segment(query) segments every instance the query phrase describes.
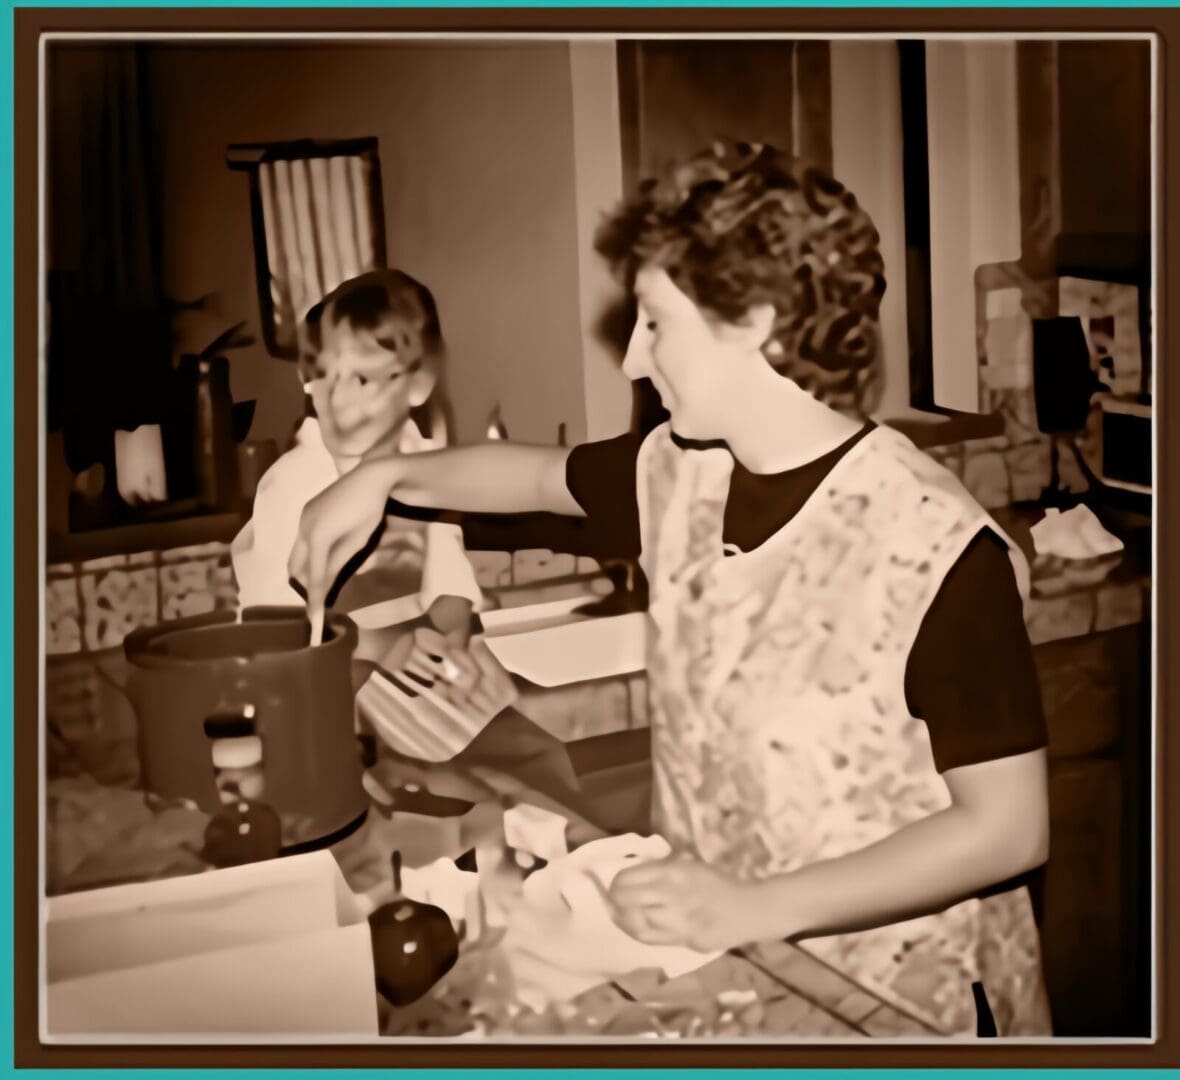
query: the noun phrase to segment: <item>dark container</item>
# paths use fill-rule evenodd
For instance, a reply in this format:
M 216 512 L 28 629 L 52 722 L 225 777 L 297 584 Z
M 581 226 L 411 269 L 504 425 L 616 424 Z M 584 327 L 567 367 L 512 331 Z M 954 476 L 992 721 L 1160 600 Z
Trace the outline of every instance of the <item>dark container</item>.
M 127 692 L 136 713 L 143 784 L 148 791 L 165 798 L 188 798 L 213 815 L 222 805 L 215 781 L 212 751 L 214 739 L 251 733 L 260 737 L 263 746 L 263 802 L 280 815 L 283 849 L 316 845 L 360 823 L 369 804 L 361 782 L 362 764 L 355 733 L 351 661 L 357 638 L 356 626 L 342 615 L 329 616 L 323 645 L 309 646 L 310 626 L 301 608 L 246 609 L 239 623 L 232 612 L 204 615 L 137 630 L 123 644 L 130 668 Z
M 225 357 L 195 358 L 194 455 L 197 495 L 202 508 L 210 512 L 231 508 L 240 501 L 237 454 L 234 432 L 233 403 L 229 380 L 228 362 Z

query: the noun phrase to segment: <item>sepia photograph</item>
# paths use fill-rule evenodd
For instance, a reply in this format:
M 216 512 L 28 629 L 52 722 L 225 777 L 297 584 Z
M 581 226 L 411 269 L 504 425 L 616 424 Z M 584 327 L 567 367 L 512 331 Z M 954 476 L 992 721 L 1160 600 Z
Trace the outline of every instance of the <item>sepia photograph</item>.
M 1155 578 L 1159 40 L 1152 33 L 310 31 L 42 32 L 37 50 L 40 604 L 37 804 L 21 826 L 37 838 L 37 1031 L 44 1046 L 615 1044 L 1015 1045 L 1152 1044 L 1157 1020 Z

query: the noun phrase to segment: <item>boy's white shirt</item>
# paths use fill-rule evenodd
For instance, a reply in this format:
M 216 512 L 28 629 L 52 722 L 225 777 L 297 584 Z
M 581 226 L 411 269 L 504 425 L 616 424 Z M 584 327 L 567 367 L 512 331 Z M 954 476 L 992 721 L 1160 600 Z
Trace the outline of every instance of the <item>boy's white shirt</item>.
M 252 517 L 233 541 L 231 550 L 240 606 L 303 606 L 304 600 L 289 583 L 287 564 L 297 536 L 301 512 L 308 502 L 338 479 L 341 472 L 325 445 L 316 419 L 306 418 L 297 432 L 294 447 L 279 458 L 260 480 L 255 497 Z M 412 619 L 425 612 L 438 597 L 448 595 L 470 599 L 475 611 L 482 607 L 482 595 L 463 544 L 461 529 L 455 525 L 432 521 L 425 526 L 422 578 L 419 592 L 382 603 L 383 623 L 391 625 Z M 400 452 L 410 453 L 439 448 L 445 444 L 422 437 L 413 423 L 407 421 L 399 447 Z

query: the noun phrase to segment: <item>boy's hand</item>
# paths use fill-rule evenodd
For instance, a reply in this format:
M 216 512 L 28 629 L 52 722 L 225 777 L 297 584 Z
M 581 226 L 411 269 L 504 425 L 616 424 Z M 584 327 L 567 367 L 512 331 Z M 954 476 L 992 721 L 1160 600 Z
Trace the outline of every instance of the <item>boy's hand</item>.
M 473 604 L 469 598 L 444 595 L 436 598 L 426 613 L 429 623 L 444 636 L 449 644 L 458 649 L 466 649 L 472 633 L 472 614 Z
M 288 571 L 291 578 L 302 584 L 306 592 L 308 613 L 313 618 L 323 611 L 327 596 L 340 573 L 352 557 L 364 548 L 383 521 L 387 501 L 396 479 L 397 457 L 388 457 L 362 462 L 309 502 L 302 511 L 298 536 L 288 562 Z
M 391 650 L 379 665 L 390 672 L 409 674 L 460 710 L 473 711 L 489 720 L 516 701 L 517 695 L 515 683 L 481 638 L 473 638 L 463 646 L 454 644 L 436 630 L 429 627 L 418 627 Z

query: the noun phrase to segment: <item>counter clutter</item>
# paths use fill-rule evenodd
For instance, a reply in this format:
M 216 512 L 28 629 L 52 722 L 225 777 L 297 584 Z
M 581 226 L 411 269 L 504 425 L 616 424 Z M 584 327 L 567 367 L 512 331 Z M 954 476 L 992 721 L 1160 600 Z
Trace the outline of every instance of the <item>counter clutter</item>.
M 130 1038 L 163 1033 L 256 1037 L 267 1033 L 413 1036 L 547 1036 L 577 1034 L 716 1037 L 741 1034 L 800 1038 L 929 1035 L 934 1031 L 790 944 L 736 951 L 713 957 L 642 946 L 614 927 L 601 896 L 627 858 L 658 857 L 668 850 L 659 837 L 608 836 L 583 815 L 591 801 L 604 818 L 625 821 L 619 805 L 644 804 L 644 782 L 626 755 L 611 762 L 557 741 L 509 708 L 439 773 L 386 751 L 370 764 L 370 776 L 391 763 L 395 780 L 370 807 L 360 828 L 321 851 L 337 868 L 349 901 L 296 918 L 317 890 L 302 886 L 276 890 L 267 877 L 293 875 L 302 855 L 212 871 L 208 831 L 218 821 L 186 800 L 153 798 L 140 791 L 136 733 L 88 732 L 106 741 L 103 753 L 74 745 L 74 776 L 58 776 L 49 782 L 49 890 L 58 894 L 50 904 L 49 948 L 59 950 L 70 907 L 109 909 L 116 898 L 142 918 L 163 917 L 154 900 L 163 885 L 182 890 L 186 904 L 166 939 L 172 952 L 164 959 L 140 955 L 145 943 L 133 917 L 124 925 L 126 948 L 114 949 L 108 968 L 75 976 L 67 964 L 54 996 L 71 1007 L 49 1019 L 51 1035 L 101 1031 Z M 258 887 L 244 899 L 261 939 L 243 931 L 191 956 L 176 956 L 177 942 L 196 948 L 196 924 L 212 925 L 223 940 L 228 928 L 199 896 L 245 874 L 261 875 Z M 421 910 L 403 899 L 442 911 L 460 942 L 457 954 L 435 952 L 429 941 L 451 940 L 433 912 L 429 935 L 407 934 L 404 923 Z M 235 992 L 255 988 L 270 1001 L 292 999 L 281 1009 L 218 1011 L 238 999 L 219 988 L 239 965 L 249 965 L 231 980 Z M 432 972 L 401 971 L 401 960 L 421 949 L 442 977 L 428 989 Z M 365 904 L 376 917 L 363 937 L 348 910 Z M 347 988 L 348 1010 L 333 995 L 330 1008 L 318 1008 L 325 986 Z M 81 773 L 77 763 L 101 759 L 109 784 Z M 398 851 L 404 863 L 400 892 L 395 886 L 391 854 Z M 299 928 L 276 940 L 276 926 L 293 920 Z M 185 1012 L 190 994 L 198 996 L 203 1008 Z M 268 967 L 259 973 L 257 950 L 265 951 Z M 241 906 L 229 925 L 245 927 Z M 129 1021 L 118 1002 L 136 1005 Z M 89 939 L 111 937 L 92 925 Z
M 73 783 L 75 797 L 85 790 L 92 807 L 102 802 L 134 825 L 111 850 L 110 869 L 169 886 L 187 900 L 188 933 L 167 935 L 196 954 L 186 979 L 205 1004 L 188 1025 L 218 1014 L 212 996 L 200 994 L 201 979 L 212 977 L 224 988 L 226 965 L 252 962 L 259 947 L 302 976 L 288 981 L 267 977 L 268 993 L 290 998 L 283 1010 L 259 1010 L 256 1027 L 240 1017 L 231 1032 L 237 1039 L 271 1032 L 430 1037 L 573 1036 L 860 1038 L 867 1035 L 928 1036 L 937 1033 L 795 947 L 782 942 L 706 957 L 638 945 L 617 954 L 605 949 L 606 976 L 587 964 L 577 941 L 590 925 L 591 940 L 605 941 L 587 890 L 579 896 L 557 858 L 549 863 L 506 841 L 546 848 L 554 837 L 533 813 L 533 827 L 522 830 L 520 806 L 506 810 L 497 798 L 448 823 L 442 818 L 426 831 L 415 815 L 371 813 L 362 829 L 327 851 L 214 872 L 203 867 L 197 853 L 206 815 L 177 807 L 146 808 L 142 794 Z M 350 902 L 371 908 L 393 899 L 390 849 L 413 832 L 419 838 L 414 863 L 403 870 L 403 894 L 448 908 L 462 939 L 455 964 L 424 995 L 399 1007 L 375 990 L 382 961 L 360 963 L 354 918 L 299 917 L 300 907 L 314 907 L 316 861 L 328 857 L 346 885 Z M 141 1003 L 155 1001 L 155 1022 L 141 1009 L 137 1035 L 194 1030 L 178 1024 L 161 994 L 180 971 L 177 958 L 128 970 L 130 952 L 118 951 L 113 964 L 120 987 Z M 239 916 L 270 889 L 272 902 L 251 917 L 266 928 L 259 941 L 226 943 L 217 917 L 226 900 L 218 882 L 255 873 L 258 882 L 239 904 Z M 588 861 L 585 853 L 604 845 L 615 869 L 629 853 L 658 853 L 663 841 L 625 836 L 586 844 L 568 857 L 576 869 L 604 865 L 601 855 Z M 100 828 L 104 815 L 64 818 L 69 799 L 58 782 L 50 832 L 56 843 L 77 846 L 80 834 Z M 93 1030 L 97 1017 L 86 1007 L 85 984 L 64 982 L 74 1022 L 54 1028 L 51 1005 L 50 1034 Z M 554 883 L 578 913 L 563 935 L 553 931 Z M 125 888 L 58 897 L 54 902 L 111 909 L 111 898 Z M 217 966 L 194 943 L 201 923 L 218 925 Z M 485 873 L 462 871 L 445 853 L 471 846 Z M 315 1012 L 324 984 L 346 990 L 348 1005 Z M 204 882 L 222 899 L 194 908 L 192 897 Z M 154 892 L 148 885 L 127 901 L 143 915 Z M 118 856 L 128 840 L 143 845 L 133 866 Z M 367 980 L 370 1005 L 376 1002 L 376 1021 L 354 989 Z M 95 849 L 89 860 L 92 879 L 105 858 Z M 399 906 L 395 902 L 386 915 L 397 923 Z M 308 969 L 323 971 L 324 979 L 307 978 Z M 292 923 L 283 938 L 275 923 Z M 242 975 L 249 987 L 264 977 Z M 318 1016 L 319 1027 L 297 1027 Z M 565 961 L 552 962 L 566 948 Z

